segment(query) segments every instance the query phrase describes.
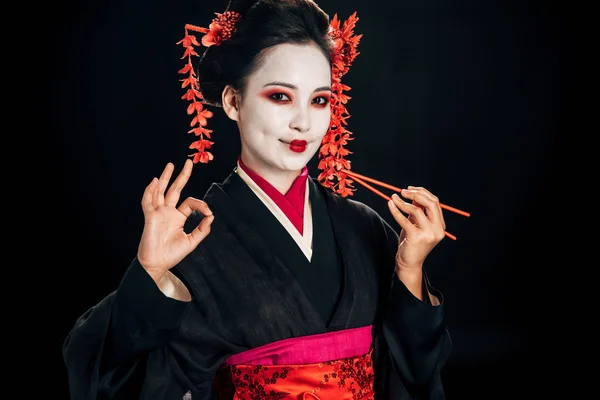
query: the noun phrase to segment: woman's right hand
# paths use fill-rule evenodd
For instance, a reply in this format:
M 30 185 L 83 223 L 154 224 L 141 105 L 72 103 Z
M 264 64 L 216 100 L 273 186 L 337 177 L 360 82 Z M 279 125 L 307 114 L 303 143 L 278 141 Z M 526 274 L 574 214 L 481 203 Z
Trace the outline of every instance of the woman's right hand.
M 193 163 L 189 158 L 183 168 L 166 193 L 165 193 L 175 166 L 171 163 L 167 164 L 159 179 L 155 178 L 145 189 L 142 200 L 142 208 L 144 215 L 144 227 L 141 239 L 139 244 L 137 257 L 140 263 L 155 281 L 159 282 L 166 272 L 176 265 L 195 249 L 198 245 L 210 232 L 210 228 L 214 217 L 206 202 L 189 196 L 177 207 L 181 192 L 191 175 Z M 184 232 L 184 225 L 187 219 L 194 210 L 202 213 L 204 217 L 198 226 L 189 233 Z

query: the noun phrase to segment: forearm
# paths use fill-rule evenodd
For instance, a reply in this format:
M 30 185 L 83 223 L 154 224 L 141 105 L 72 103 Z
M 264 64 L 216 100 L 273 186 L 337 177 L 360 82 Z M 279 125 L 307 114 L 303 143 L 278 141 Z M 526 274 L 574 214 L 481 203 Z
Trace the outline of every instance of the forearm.
M 411 294 L 421 301 L 425 299 L 429 300 L 428 304 L 435 306 L 441 305 L 438 298 L 429 292 L 428 288 L 423 279 L 423 268 L 414 268 L 408 269 L 396 266 L 395 270 L 399 280 L 404 284 Z
M 106 297 L 79 317 L 63 344 L 63 357 L 68 373 L 72 393 L 78 393 L 77 398 L 91 398 L 102 394 L 107 398 L 113 398 L 115 392 L 124 385 L 132 384 L 131 378 L 136 370 L 143 369 L 145 357 L 138 356 L 165 344 L 180 324 L 190 303 L 176 300 L 169 296 L 178 296 L 178 281 L 168 277 L 161 284 L 162 292 L 136 259 L 128 268 L 117 290 Z
M 149 274 L 157 285 L 160 291 L 166 296 L 172 299 L 180 301 L 187 302 L 191 301 L 191 295 L 189 291 L 183 282 L 179 278 L 169 271 L 168 270 L 165 274 L 153 276 L 150 272 Z
M 165 343 L 170 338 L 171 334 L 180 324 L 191 302 L 179 300 L 181 289 L 186 287 L 171 273 L 161 278 L 158 283 L 153 280 L 137 260 L 134 260 L 122 280 L 116 292 L 110 323 L 110 345 L 108 350 L 113 354 L 112 359 L 117 362 L 134 354 L 144 352 L 158 347 Z
M 431 294 L 430 298 L 435 299 L 439 306 L 435 306 L 427 301 L 423 301 L 424 296 L 416 296 L 415 293 L 429 293 L 427 289 L 421 290 L 421 285 L 428 286 L 426 274 L 421 273 L 421 278 L 417 278 L 411 274 L 403 274 L 403 278 L 411 278 L 408 282 L 412 287 L 412 291 L 396 272 L 393 280 L 387 308 L 383 318 L 383 333 L 392 358 L 397 368 L 398 373 L 408 382 L 414 385 L 420 385 L 428 381 L 432 374 L 445 362 L 451 346 L 444 319 L 444 313 L 442 301 L 442 295 L 433 288 L 430 290 L 438 296 Z

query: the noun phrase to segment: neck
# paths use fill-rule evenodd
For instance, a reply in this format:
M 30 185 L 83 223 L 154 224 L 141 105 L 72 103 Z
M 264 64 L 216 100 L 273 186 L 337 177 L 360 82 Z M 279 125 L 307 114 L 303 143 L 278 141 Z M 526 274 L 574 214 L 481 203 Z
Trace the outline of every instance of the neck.
M 286 194 L 289 190 L 296 178 L 302 173 L 302 169 L 295 171 L 284 171 L 266 167 L 259 163 L 255 162 L 252 157 L 248 157 L 242 152 L 240 159 L 244 166 L 245 166 L 257 174 L 278 190 L 281 194 Z

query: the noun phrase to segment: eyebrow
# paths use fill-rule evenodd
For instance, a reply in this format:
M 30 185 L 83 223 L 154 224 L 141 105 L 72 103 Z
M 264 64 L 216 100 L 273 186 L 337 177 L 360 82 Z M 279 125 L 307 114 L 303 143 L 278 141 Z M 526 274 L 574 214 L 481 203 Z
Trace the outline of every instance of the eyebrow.
M 275 82 L 270 82 L 264 85 L 263 87 L 274 86 L 281 86 L 296 90 L 298 89 L 298 87 L 292 84 L 286 83 L 287 82 L 273 81 Z M 315 89 L 313 92 L 326 91 L 331 91 L 331 87 L 329 86 L 323 86 Z

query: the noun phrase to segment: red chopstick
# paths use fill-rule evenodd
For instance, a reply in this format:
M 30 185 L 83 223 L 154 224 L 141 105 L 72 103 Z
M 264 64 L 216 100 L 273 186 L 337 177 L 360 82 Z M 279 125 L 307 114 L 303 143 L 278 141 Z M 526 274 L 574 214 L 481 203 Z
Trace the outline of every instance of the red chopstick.
M 391 198 L 377 189 L 370 185 L 364 181 L 367 181 L 386 188 L 394 191 L 400 193 L 402 189 L 385 183 L 353 172 L 345 169 L 340 170 L 349 175 L 357 182 L 373 192 L 383 198 L 388 202 Z M 464 216 L 469 217 L 470 213 L 466 212 L 450 206 L 440 203 L 440 205 L 442 208 Z M 445 231 L 445 235 L 455 241 L 457 237 Z

